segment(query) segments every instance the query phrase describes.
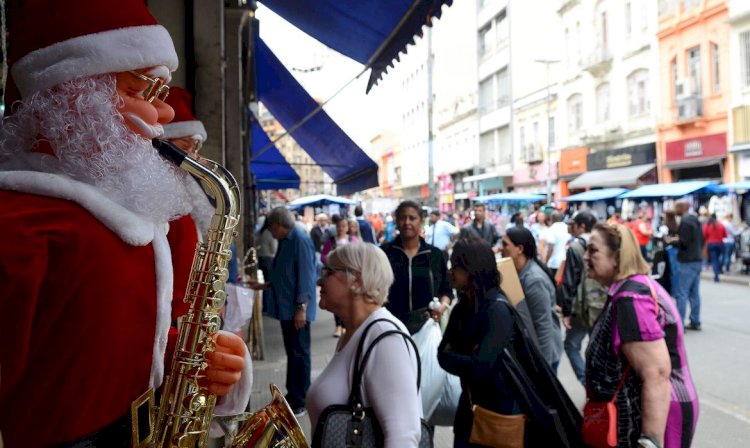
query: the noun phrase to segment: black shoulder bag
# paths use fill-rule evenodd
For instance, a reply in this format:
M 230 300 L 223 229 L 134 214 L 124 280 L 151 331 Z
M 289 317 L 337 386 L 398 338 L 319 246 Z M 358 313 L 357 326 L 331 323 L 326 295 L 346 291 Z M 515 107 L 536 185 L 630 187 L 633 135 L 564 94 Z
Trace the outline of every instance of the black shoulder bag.
M 313 448 L 330 447 L 363 448 L 375 448 L 384 446 L 384 435 L 372 408 L 365 408 L 362 403 L 360 389 L 364 368 L 374 346 L 383 339 L 391 335 L 401 335 L 407 343 L 410 343 L 417 358 L 418 373 L 417 382 L 418 390 L 421 382 L 421 365 L 416 345 L 410 336 L 398 329 L 386 331 L 376 337 L 361 357 L 366 336 L 369 330 L 375 323 L 382 321 L 397 325 L 388 319 L 377 319 L 370 323 L 364 330 L 359 342 L 356 354 L 350 395 L 348 404 L 327 406 L 323 411 L 316 426 L 312 446 Z M 421 436 L 418 448 L 433 448 L 433 435 L 432 430 L 422 418 L 421 423 Z

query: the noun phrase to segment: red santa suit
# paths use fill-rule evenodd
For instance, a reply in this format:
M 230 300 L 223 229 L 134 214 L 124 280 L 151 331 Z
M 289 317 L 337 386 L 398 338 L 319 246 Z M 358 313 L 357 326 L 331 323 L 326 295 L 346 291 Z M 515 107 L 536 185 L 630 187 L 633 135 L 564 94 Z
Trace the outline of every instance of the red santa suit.
M 103 428 L 127 413 L 132 402 L 151 386 L 161 384 L 164 371 L 163 359 L 170 323 L 170 304 L 172 296 L 172 265 L 166 236 L 167 226 L 154 224 L 111 201 L 90 185 L 52 174 L 32 172 L 1 172 L 0 177 L 0 233 L 5 238 L 0 250 L 0 323 L 3 339 L 0 349 L 2 380 L 0 384 L 0 426 L 7 447 L 46 446 L 75 439 Z

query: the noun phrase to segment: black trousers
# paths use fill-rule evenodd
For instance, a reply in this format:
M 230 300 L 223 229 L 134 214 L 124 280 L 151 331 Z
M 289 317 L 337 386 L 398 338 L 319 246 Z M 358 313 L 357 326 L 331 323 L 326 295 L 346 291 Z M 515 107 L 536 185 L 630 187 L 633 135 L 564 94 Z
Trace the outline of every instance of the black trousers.
M 287 393 L 286 398 L 290 406 L 293 410 L 305 406 L 305 401 L 306 395 L 311 383 L 311 347 L 310 324 L 308 321 L 302 329 L 297 330 L 294 325 L 294 321 L 281 321 L 281 325 L 284 343 L 288 361 L 287 366 L 286 383 Z

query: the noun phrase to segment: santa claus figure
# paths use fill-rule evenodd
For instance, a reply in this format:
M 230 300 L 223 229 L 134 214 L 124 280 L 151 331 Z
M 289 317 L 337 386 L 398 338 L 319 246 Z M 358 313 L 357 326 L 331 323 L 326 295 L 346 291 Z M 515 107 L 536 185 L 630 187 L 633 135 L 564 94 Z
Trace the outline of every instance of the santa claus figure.
M 177 68 L 177 56 L 168 32 L 153 19 L 141 0 L 83 0 L 55 1 L 25 0 L 11 5 L 9 51 L 11 74 L 19 99 L 8 103 L 11 115 L 0 127 L 0 233 L 5 238 L 0 248 L 0 427 L 6 448 L 80 444 L 84 446 L 130 446 L 130 404 L 151 387 L 158 388 L 164 379 L 166 346 L 170 335 L 173 268 L 167 236 L 169 222 L 192 211 L 185 174 L 159 157 L 150 142 L 163 134 L 163 126 L 173 118 L 173 109 L 164 102 L 169 93 L 170 72 Z M 211 392 L 224 396 L 240 378 L 246 350 L 240 337 L 220 334 L 206 372 Z

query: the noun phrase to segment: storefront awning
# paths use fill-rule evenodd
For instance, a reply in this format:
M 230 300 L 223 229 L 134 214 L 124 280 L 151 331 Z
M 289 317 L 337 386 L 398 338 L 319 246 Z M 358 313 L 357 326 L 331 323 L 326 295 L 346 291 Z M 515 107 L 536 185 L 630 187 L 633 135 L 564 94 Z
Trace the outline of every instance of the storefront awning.
M 709 189 L 716 184 L 710 181 L 686 181 L 667 184 L 656 184 L 643 186 L 635 190 L 626 193 L 620 196 L 622 198 L 649 198 L 672 197 L 680 197 Z
M 591 202 L 615 198 L 630 190 L 623 188 L 606 188 L 604 189 L 592 190 L 573 195 L 560 199 L 561 201 L 568 202 Z
M 671 162 L 664 163 L 663 167 L 668 168 L 673 170 L 689 168 L 709 166 L 718 164 L 724 161 L 724 157 L 714 157 L 708 158 L 686 160 L 682 160 Z
M 284 128 L 289 129 L 292 137 L 333 180 L 337 184 L 337 194 L 345 195 L 378 186 L 378 167 L 330 117 L 325 111 L 320 111 L 304 121 L 319 106 L 316 102 L 297 81 L 270 50 L 262 40 L 258 39 L 256 44 L 257 78 L 257 88 L 259 99 Z
M 656 164 L 650 163 L 649 164 L 639 165 L 621 168 L 607 169 L 593 171 L 589 171 L 579 176 L 568 184 L 568 188 L 572 189 L 605 187 L 620 187 L 629 186 L 637 184 L 639 179 L 654 168 Z
M 730 184 L 725 184 L 724 186 L 729 189 L 732 190 L 750 190 L 750 181 L 740 181 L 742 182 L 738 182 Z
M 304 1 L 294 0 L 261 0 L 261 3 L 307 34 L 329 47 L 372 69 L 367 88 L 368 92 L 382 77 L 394 60 L 398 61 L 400 52 L 405 51 L 408 44 L 414 44 L 414 35 L 421 35 L 423 25 L 431 26 L 433 20 L 441 17 L 443 4 L 451 5 L 453 0 L 359 0 L 355 1 L 325 0 Z
M 546 199 L 545 195 L 517 193 L 509 192 L 511 193 L 500 193 L 476 197 L 471 200 L 478 202 L 531 202 L 541 201 Z
M 255 119 L 251 116 L 251 128 L 252 148 L 255 154 L 261 149 L 271 144 L 271 146 L 256 159 L 252 160 L 250 165 L 251 171 L 255 177 L 256 185 L 256 189 L 263 190 L 285 189 L 289 188 L 298 189 L 300 184 L 300 177 L 290 165 L 276 147 L 272 145 L 268 137 Z

